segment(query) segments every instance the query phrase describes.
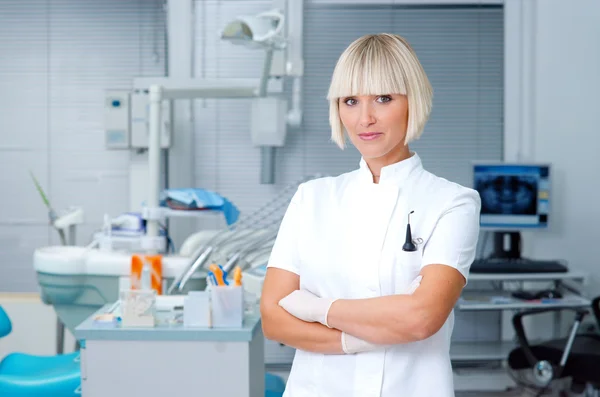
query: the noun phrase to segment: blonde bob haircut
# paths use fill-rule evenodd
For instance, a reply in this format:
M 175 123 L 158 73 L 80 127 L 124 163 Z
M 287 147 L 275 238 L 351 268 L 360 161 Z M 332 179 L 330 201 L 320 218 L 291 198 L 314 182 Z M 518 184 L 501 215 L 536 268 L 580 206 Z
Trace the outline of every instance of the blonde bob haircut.
M 385 34 L 365 35 L 352 43 L 341 55 L 335 67 L 327 97 L 330 103 L 330 110 L 329 119 L 331 127 L 331 138 L 340 148 L 344 150 L 346 139 L 345 130 L 339 115 L 339 99 L 349 97 L 363 95 L 385 95 L 398 94 L 407 96 L 408 104 L 408 124 L 406 134 L 405 145 L 419 138 L 430 115 L 432 104 L 433 90 L 426 74 L 414 51 L 406 40 L 397 34 Z

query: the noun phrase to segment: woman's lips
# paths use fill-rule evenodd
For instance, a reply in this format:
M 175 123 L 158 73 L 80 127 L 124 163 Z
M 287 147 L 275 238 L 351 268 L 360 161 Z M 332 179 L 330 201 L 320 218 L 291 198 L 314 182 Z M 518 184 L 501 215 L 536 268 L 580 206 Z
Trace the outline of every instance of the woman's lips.
M 367 141 L 374 140 L 378 138 L 383 135 L 383 133 L 377 132 L 370 132 L 366 133 L 362 133 L 357 135 L 363 140 Z

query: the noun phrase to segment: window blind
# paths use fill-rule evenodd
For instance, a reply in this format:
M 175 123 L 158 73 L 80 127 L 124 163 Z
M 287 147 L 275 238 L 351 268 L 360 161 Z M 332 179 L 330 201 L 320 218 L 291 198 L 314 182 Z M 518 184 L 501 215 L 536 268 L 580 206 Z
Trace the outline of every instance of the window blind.
M 196 178 L 199 186 L 214 189 L 229 197 L 244 211 L 251 211 L 267 201 L 282 186 L 311 173 L 338 174 L 357 168 L 360 156 L 353 146 L 341 151 L 329 141 L 328 104 L 325 98 L 334 66 L 341 52 L 356 38 L 367 33 L 390 32 L 402 35 L 413 45 L 434 87 L 434 102 L 433 111 L 422 138 L 410 146 L 422 157 L 425 167 L 432 172 L 467 186 L 471 185 L 471 160 L 498 160 L 502 158 L 503 104 L 503 9 L 499 6 L 475 6 L 329 5 L 307 3 L 305 7 L 304 32 L 305 72 L 303 90 L 304 119 L 302 129 L 289 131 L 287 145 L 277 151 L 276 186 L 259 185 L 260 151 L 251 145 L 249 102 L 242 100 L 205 100 L 196 102 Z M 196 1 L 196 77 L 259 77 L 262 64 L 262 53 L 220 41 L 217 34 L 227 21 L 239 15 L 258 13 L 270 8 L 270 1 Z

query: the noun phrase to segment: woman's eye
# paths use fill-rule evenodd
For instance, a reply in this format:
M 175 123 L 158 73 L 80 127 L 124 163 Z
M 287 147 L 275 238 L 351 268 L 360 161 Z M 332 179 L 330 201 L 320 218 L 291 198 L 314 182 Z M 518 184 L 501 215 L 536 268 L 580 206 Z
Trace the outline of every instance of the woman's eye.
M 386 95 L 387 96 L 382 96 L 378 97 L 378 99 L 377 100 L 382 103 L 386 103 L 391 101 L 392 98 L 391 97 Z
M 344 103 L 347 105 L 351 106 L 356 104 L 356 99 L 352 98 L 348 98 L 344 100 Z

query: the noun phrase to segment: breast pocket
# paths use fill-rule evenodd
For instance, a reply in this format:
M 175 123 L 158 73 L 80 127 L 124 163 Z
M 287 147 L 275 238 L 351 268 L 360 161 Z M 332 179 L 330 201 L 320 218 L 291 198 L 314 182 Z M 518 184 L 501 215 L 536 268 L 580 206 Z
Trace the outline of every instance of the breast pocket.
M 419 249 L 413 252 L 401 251 L 397 254 L 393 277 L 394 283 L 394 294 L 410 294 L 418 287 L 420 280 L 419 274 L 421 269 L 422 257 L 422 251 Z

